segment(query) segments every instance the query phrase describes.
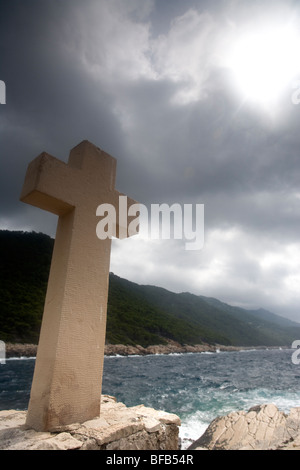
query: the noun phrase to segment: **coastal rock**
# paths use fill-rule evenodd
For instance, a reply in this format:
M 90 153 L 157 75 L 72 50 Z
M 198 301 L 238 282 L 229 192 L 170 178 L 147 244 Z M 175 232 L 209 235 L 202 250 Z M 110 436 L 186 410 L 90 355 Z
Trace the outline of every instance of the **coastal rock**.
M 192 345 L 182 345 L 174 341 L 169 340 L 167 344 L 155 345 L 151 345 L 147 347 L 144 347 L 140 345 L 135 345 L 109 344 L 105 345 L 105 356 L 118 356 L 140 355 L 163 354 L 195 353 L 204 352 L 215 352 L 217 349 L 224 350 L 216 346 L 206 344 Z M 29 344 L 16 344 L 6 343 L 6 358 L 17 357 L 36 357 L 37 345 Z
M 215 352 L 218 348 L 217 346 L 205 344 L 193 345 L 182 345 L 172 340 L 168 340 L 166 344 L 155 345 L 151 345 L 147 347 L 144 347 L 140 345 L 133 345 L 111 344 L 107 344 L 105 347 L 105 355 L 111 356 L 114 355 L 126 356 L 131 355 L 141 355 L 170 354 L 194 353 L 209 352 Z
M 58 428 L 55 432 L 39 432 L 25 428 L 26 411 L 18 411 L 14 410 L 0 411 L 0 450 L 6 450 L 177 450 L 179 446 L 179 432 L 180 420 L 178 416 L 173 414 L 148 408 L 143 405 L 129 408 L 123 404 L 116 401 L 114 397 L 103 395 L 101 402 L 101 416 L 81 424 L 76 423 Z
M 22 344 L 18 343 L 14 344 L 10 343 L 6 343 L 6 358 L 17 357 L 35 357 L 36 355 L 37 349 L 37 345 L 31 344 Z
M 209 426 L 201 437 L 188 448 L 191 450 L 292 450 L 300 450 L 300 408 L 292 408 L 288 415 L 281 411 L 273 404 L 266 404 L 253 407 L 247 411 L 232 412 L 225 416 L 216 418 Z
M 139 345 L 105 344 L 105 356 L 120 356 L 141 355 L 164 354 L 200 353 L 206 352 L 235 351 L 246 348 L 231 346 L 202 344 L 194 345 L 183 345 L 171 340 L 168 340 L 167 344 L 153 345 L 146 347 Z M 36 357 L 37 345 L 31 344 L 18 344 L 6 343 L 6 358 L 19 357 Z M 245 349 L 251 349 L 250 347 Z

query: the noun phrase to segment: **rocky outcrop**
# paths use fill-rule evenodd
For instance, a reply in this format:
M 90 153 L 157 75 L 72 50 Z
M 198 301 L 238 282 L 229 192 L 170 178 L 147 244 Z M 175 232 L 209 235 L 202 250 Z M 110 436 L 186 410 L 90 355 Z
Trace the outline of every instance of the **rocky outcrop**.
M 169 340 L 167 344 L 153 345 L 146 347 L 139 345 L 131 346 L 133 345 L 111 344 L 105 345 L 105 355 L 110 356 L 118 356 L 139 355 L 162 354 L 191 353 L 213 352 L 220 351 L 236 351 L 242 348 L 232 346 L 212 345 L 207 344 L 191 345 L 182 345 L 174 341 Z M 6 358 L 17 357 L 36 357 L 37 346 L 32 344 L 16 344 L 6 343 Z
M 129 408 L 122 403 L 118 403 L 114 397 L 103 395 L 101 402 L 101 413 L 99 417 L 81 424 L 74 424 L 62 427 L 53 432 L 38 432 L 25 428 L 26 412 L 13 410 L 5 411 L 0 411 L 0 450 L 7 450 L 177 450 L 179 443 L 178 437 L 179 433 L 180 420 L 178 416 L 141 405 Z
M 247 411 L 232 412 L 225 416 L 216 418 L 209 426 L 201 437 L 189 447 L 190 450 L 300 450 L 300 408 L 292 408 L 288 416 L 272 404 L 255 406 Z
M 217 347 L 205 344 L 197 345 L 182 345 L 174 341 L 168 341 L 167 344 L 156 345 L 152 345 L 147 347 L 143 347 L 139 345 L 132 346 L 126 345 L 105 345 L 105 354 L 110 356 L 115 355 L 140 355 L 163 354 L 190 353 L 201 352 L 215 352 Z
M 33 344 L 22 344 L 18 343 L 14 344 L 10 343 L 6 343 L 5 348 L 6 358 L 17 357 L 35 357 L 36 355 L 37 349 L 37 345 Z

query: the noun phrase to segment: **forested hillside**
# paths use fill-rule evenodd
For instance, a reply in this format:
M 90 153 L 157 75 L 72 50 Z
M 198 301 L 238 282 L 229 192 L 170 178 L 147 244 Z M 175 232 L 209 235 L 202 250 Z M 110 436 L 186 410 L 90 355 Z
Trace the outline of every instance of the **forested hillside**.
M 288 345 L 296 338 L 300 337 L 300 325 L 263 310 L 249 311 L 228 305 L 218 300 L 186 293 L 176 294 L 156 286 L 142 286 L 119 277 L 111 273 L 110 275 L 106 342 L 113 344 L 139 344 L 145 347 L 154 344 L 162 344 L 171 339 L 183 344 L 199 344 L 204 343 L 240 346 L 265 346 Z M 0 340 L 8 342 L 38 343 L 38 339 L 53 247 L 53 241 L 49 236 L 39 233 L 0 231 Z

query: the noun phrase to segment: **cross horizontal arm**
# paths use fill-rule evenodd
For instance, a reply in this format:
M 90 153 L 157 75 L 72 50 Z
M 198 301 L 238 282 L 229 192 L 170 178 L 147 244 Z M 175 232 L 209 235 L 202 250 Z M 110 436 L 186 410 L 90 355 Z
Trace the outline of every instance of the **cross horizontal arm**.
M 139 204 L 132 198 L 128 197 L 123 194 L 116 191 L 119 200 L 116 206 L 116 238 L 122 239 L 131 237 L 139 232 L 139 215 L 136 214 L 139 210 Z M 132 209 L 136 207 L 136 211 L 133 211 L 132 215 L 130 215 L 130 209 Z M 135 221 L 134 228 L 132 222 Z
M 28 167 L 24 184 L 20 199 L 21 201 L 48 211 L 60 216 L 65 214 L 74 208 L 75 204 L 73 203 L 71 195 L 66 187 L 66 182 L 70 177 L 70 172 L 73 170 L 63 162 L 44 152 L 30 163 Z

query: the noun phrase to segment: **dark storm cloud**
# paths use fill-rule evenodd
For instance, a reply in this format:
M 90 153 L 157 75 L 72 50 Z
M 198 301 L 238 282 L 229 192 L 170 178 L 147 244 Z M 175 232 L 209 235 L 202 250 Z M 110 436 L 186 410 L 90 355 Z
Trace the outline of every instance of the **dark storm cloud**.
M 252 113 L 239 110 L 239 103 L 231 97 L 226 96 L 226 91 L 211 94 L 202 102 L 183 107 L 169 104 L 169 92 L 175 88 L 167 84 L 140 83 L 138 87 L 124 91 L 127 101 L 126 108 L 135 118 L 133 125 L 134 140 L 136 147 L 136 154 L 143 158 L 143 166 L 140 175 L 141 180 L 152 178 L 155 189 L 155 198 L 168 198 L 168 200 L 205 198 L 224 193 L 232 195 L 237 195 L 255 191 L 281 191 L 287 188 L 297 190 L 300 181 L 298 144 L 297 109 L 293 108 L 293 117 L 282 127 Z M 144 188 L 148 202 L 153 202 L 153 187 Z
M 18 202 L 27 164 L 43 150 L 65 161 L 71 148 L 86 138 L 118 159 L 117 188 L 148 206 L 152 203 L 205 203 L 205 249 L 198 253 L 185 252 L 181 243 L 137 242 L 115 243 L 111 267 L 118 274 L 134 280 L 161 285 L 167 288 L 211 295 L 252 307 L 274 305 L 284 299 L 290 314 L 296 310 L 295 280 L 299 275 L 296 261 L 298 253 L 300 174 L 299 130 L 300 108 L 291 103 L 291 90 L 287 90 L 277 111 L 267 112 L 243 101 L 234 86 L 231 74 L 224 62 L 231 41 L 246 24 L 279 18 L 298 18 L 296 2 L 269 2 L 177 0 L 167 1 L 141 0 L 42 0 L 0 0 L 0 79 L 5 81 L 7 89 L 7 105 L 0 105 L 1 173 L 0 178 L 0 227 L 34 229 L 54 234 L 56 218 Z
M 12 0 L 8 9 L 7 2 L 1 2 L 1 76 L 7 86 L 7 105 L 0 107 L 1 117 L 1 190 L 1 215 L 12 215 L 15 211 L 22 210 L 17 201 L 20 193 L 27 164 L 43 150 L 67 161 L 69 150 L 83 139 L 88 139 L 96 143 L 100 142 L 106 150 L 121 155 L 122 135 L 117 119 L 113 114 L 110 102 L 98 83 L 86 79 L 86 73 L 75 56 L 67 51 L 65 38 L 71 26 L 68 22 L 68 8 L 62 8 L 62 2 L 30 2 L 26 3 Z M 68 41 L 76 41 L 72 34 Z
M 37 1 L 26 5 L 16 1 L 17 10 L 5 8 L 8 18 L 2 15 L 4 43 L 9 46 L 2 57 L 4 76 L 8 88 L 9 106 L 1 110 L 7 122 L 3 127 L 2 147 L 6 154 L 5 168 L 11 178 L 4 177 L 2 186 L 8 201 L 14 187 L 8 184 L 16 170 L 15 180 L 20 184 L 25 163 L 42 150 L 57 154 L 61 158 L 66 158 L 70 148 L 82 139 L 87 138 L 95 142 L 118 157 L 125 158 L 119 165 L 122 177 L 118 177 L 123 188 L 127 182 L 143 187 L 142 197 L 152 203 L 153 189 L 158 198 L 193 197 L 217 191 L 238 191 L 250 187 L 268 187 L 276 177 L 278 167 L 283 167 L 287 180 L 290 175 L 297 180 L 291 161 L 297 162 L 293 154 L 286 155 L 284 160 L 276 157 L 276 143 L 279 139 L 275 132 L 264 128 L 255 116 L 246 116 L 237 112 L 238 103 L 233 101 L 227 90 L 213 88 L 214 76 L 207 76 L 205 86 L 212 88 L 205 100 L 184 107 L 174 104 L 170 106 L 170 100 L 180 86 L 167 78 L 158 82 L 141 77 L 138 81 L 116 82 L 115 86 L 105 83 L 100 76 L 98 80 L 89 77 L 80 60 L 83 47 L 88 55 L 87 60 L 93 63 L 97 49 L 93 42 L 98 36 L 89 31 L 90 44 L 77 37 L 77 26 L 88 28 L 84 9 L 81 18 L 75 20 L 74 11 L 81 6 L 78 0 L 71 9 L 69 3 L 45 2 L 42 7 Z M 120 123 L 120 114 L 113 112 L 115 106 L 125 110 L 125 133 L 127 120 L 132 120 L 130 131 L 135 142 L 135 148 L 128 147 Z M 135 172 L 126 167 L 126 155 L 134 160 Z M 11 31 L 12 23 L 18 31 L 16 38 Z M 23 154 L 24 164 L 16 166 Z M 178 4 L 176 11 L 182 11 L 184 6 Z M 18 136 L 16 144 L 11 133 Z M 149 183 L 145 188 L 144 180 L 145 176 Z M 78 56 L 74 53 L 78 44 Z

